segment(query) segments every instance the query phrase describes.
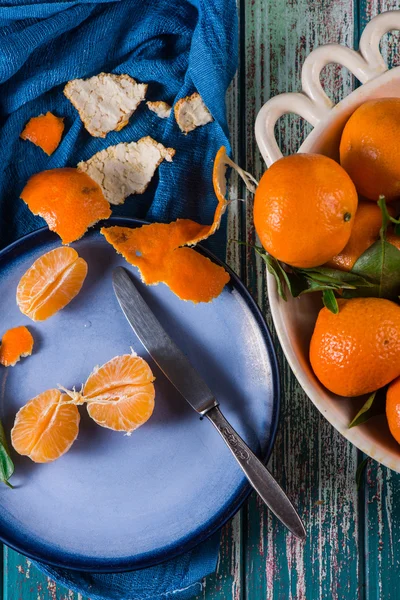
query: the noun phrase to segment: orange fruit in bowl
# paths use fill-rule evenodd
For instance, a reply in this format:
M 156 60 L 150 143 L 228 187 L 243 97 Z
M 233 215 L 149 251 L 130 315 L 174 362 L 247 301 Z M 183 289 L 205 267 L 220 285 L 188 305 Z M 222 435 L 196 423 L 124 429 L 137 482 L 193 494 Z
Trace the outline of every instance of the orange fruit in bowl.
M 87 274 L 87 263 L 72 247 L 59 247 L 38 258 L 22 277 L 18 285 L 16 297 L 17 304 L 21 312 L 35 321 L 42 321 L 48 318 L 63 308 L 79 293 Z
M 350 271 L 360 256 L 374 243 L 378 240 L 380 229 L 382 225 L 382 213 L 378 205 L 365 200 L 360 200 L 357 209 L 354 220 L 353 228 L 348 242 L 341 252 L 328 261 L 326 266 L 346 271 Z M 394 245 L 400 245 L 400 238 L 390 231 L 387 234 L 387 240 Z M 395 217 L 395 210 L 390 206 L 387 208 L 390 215 Z
M 400 443 L 400 377 L 398 377 L 390 384 L 387 390 L 386 399 L 386 414 L 389 428 L 391 433 L 398 443 Z
M 345 125 L 340 142 L 340 163 L 350 176 L 355 184 L 358 192 L 367 199 L 377 201 L 380 195 L 384 195 L 387 201 L 400 197 L 400 165 L 399 161 L 400 149 L 400 98 L 382 98 L 367 101 L 357 108 Z
M 355 298 L 350 300 L 338 299 L 339 313 L 334 314 L 324 307 L 319 313 L 311 340 L 309 357 L 315 375 L 326 388 L 337 395 L 351 397 L 373 392 L 387 384 L 400 375 L 400 306 L 389 300 L 378 298 Z
M 77 406 L 70 402 L 70 398 L 56 389 L 50 389 L 40 394 L 31 400 L 18 411 L 11 434 L 12 445 L 19 454 L 27 456 L 36 463 L 46 463 L 57 459 L 68 451 L 78 435 L 80 418 Z
M 254 222 L 257 233 L 264 248 L 277 259 L 292 266 L 305 268 L 318 266 L 324 264 L 343 249 L 349 240 L 358 203 L 357 191 L 349 176 L 339 164 L 326 156 L 315 154 L 297 154 L 279 159 L 265 172 L 256 190 L 254 206 Z

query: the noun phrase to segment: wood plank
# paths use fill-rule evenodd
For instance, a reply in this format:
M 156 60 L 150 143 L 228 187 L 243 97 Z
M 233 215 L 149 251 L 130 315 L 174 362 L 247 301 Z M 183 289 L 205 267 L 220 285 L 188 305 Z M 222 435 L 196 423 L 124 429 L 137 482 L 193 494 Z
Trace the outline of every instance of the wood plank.
M 82 596 L 74 593 L 57 584 L 40 572 L 30 560 L 18 553 L 4 546 L 4 563 L 3 590 L 4 600 L 83 600 Z
M 359 571 L 358 512 L 355 478 L 357 451 L 340 436 L 319 414 L 302 392 L 279 350 L 283 390 L 281 423 L 270 466 L 272 471 L 298 507 L 306 525 L 308 538 L 305 543 L 294 540 L 253 496 L 244 517 L 246 528 L 245 551 L 246 595 L 253 600 L 264 599 L 358 598 Z M 304 0 L 282 4 L 273 0 L 245 0 L 245 37 L 246 62 L 245 67 L 246 161 L 245 168 L 260 178 L 264 168 L 254 138 L 253 128 L 256 114 L 263 102 L 276 93 L 299 90 L 301 66 L 308 53 L 318 45 L 328 42 L 341 42 L 351 46 L 353 41 L 353 6 L 350 0 L 312 2 Z M 294 152 L 309 129 L 298 117 L 284 117 L 277 127 L 278 140 L 285 154 Z M 269 320 L 264 267 L 247 252 L 247 282 Z M 352 77 L 338 67 L 329 66 L 323 74 L 323 81 L 329 94 L 337 100 L 353 88 Z M 254 241 L 251 200 L 246 213 L 248 242 Z
M 400 554 L 400 505 L 396 500 L 400 493 L 400 475 L 375 462 L 370 460 L 364 476 L 364 525 L 366 533 L 365 558 L 365 572 L 366 600 L 394 600 L 399 598 L 400 563 L 398 558 Z M 400 8 L 396 0 L 383 1 L 377 0 L 362 0 L 360 4 L 360 32 L 372 17 L 381 12 Z M 398 66 L 400 62 L 399 57 L 399 32 L 386 35 L 382 43 L 382 54 L 389 65 Z

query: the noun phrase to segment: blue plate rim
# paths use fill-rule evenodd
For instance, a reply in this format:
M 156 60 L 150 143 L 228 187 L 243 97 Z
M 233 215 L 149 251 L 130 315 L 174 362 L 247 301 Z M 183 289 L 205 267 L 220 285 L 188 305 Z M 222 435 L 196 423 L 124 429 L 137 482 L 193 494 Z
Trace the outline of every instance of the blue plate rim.
M 39 551 L 34 539 L 24 547 L 0 530 L 0 541 L 12 549 L 35 561 L 45 563 L 58 568 L 65 568 L 75 571 L 102 573 L 124 572 L 152 567 L 177 557 L 195 548 L 222 528 L 239 510 L 252 491 L 251 486 L 245 481 L 236 495 L 215 514 L 212 522 L 205 523 L 202 529 L 188 537 L 182 542 L 155 552 L 138 560 L 134 557 L 120 560 L 96 559 L 92 562 L 88 559 L 81 557 L 71 563 L 71 555 L 67 554 L 62 560 L 62 549 L 53 554 L 47 550 Z M 266 463 L 270 457 L 275 440 L 280 417 L 281 397 L 280 370 L 271 334 L 268 326 L 258 305 L 244 284 L 230 267 L 206 248 L 198 246 L 200 252 L 227 270 L 231 278 L 231 283 L 244 299 L 257 324 L 266 345 L 272 373 L 272 393 L 274 401 L 271 423 L 271 433 L 266 450 L 260 458 Z M 7 255 L 33 239 L 42 235 L 57 236 L 46 227 L 42 227 L 19 238 L 4 248 L 0 250 L 0 261 L 7 259 Z M 97 230 L 104 225 L 139 226 L 149 223 L 145 221 L 129 217 L 115 217 L 98 223 L 90 231 Z

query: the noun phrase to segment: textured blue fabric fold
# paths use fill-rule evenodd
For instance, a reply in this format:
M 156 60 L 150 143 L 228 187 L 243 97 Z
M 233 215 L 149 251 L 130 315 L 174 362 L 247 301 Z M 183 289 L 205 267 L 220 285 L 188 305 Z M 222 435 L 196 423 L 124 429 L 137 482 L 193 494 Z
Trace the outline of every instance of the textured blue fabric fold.
M 42 170 L 56 167 L 73 166 L 109 145 L 150 135 L 163 144 L 177 149 L 173 164 L 163 163 L 145 193 L 128 199 L 124 205 L 115 209 L 114 214 L 165 221 L 188 216 L 204 223 L 211 223 L 215 204 L 211 178 L 214 156 L 221 145 L 229 146 L 225 107 L 225 93 L 237 66 L 237 20 L 235 0 L 78 0 L 74 1 L 8 0 L 0 5 L 0 247 L 43 225 L 43 220 L 33 216 L 18 196 L 30 176 Z M 102 71 L 129 74 L 138 80 L 149 83 L 147 99 L 174 102 L 196 90 L 200 93 L 214 118 L 214 122 L 185 135 L 180 132 L 172 116 L 167 120 L 160 119 L 142 103 L 123 131 L 109 133 L 105 139 L 92 138 L 84 128 L 76 111 L 62 93 L 65 83 L 74 78 L 91 76 Z M 101 598 L 161 600 L 190 598 L 200 591 L 200 580 L 215 568 L 219 542 L 218 534 L 194 550 L 158 566 L 130 573 L 106 575 L 81 573 L 39 565 L 49 576 L 94 599 Z M 29 118 L 50 111 L 65 118 L 65 133 L 59 147 L 50 158 L 33 144 L 19 139 L 19 135 Z M 224 234 L 222 229 L 210 241 L 210 247 L 222 257 L 224 253 Z

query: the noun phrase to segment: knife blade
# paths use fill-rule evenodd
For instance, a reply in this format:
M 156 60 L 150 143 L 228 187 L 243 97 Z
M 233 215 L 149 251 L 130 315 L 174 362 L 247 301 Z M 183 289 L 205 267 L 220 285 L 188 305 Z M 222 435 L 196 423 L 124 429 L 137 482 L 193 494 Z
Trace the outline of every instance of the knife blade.
M 161 370 L 182 396 L 200 415 L 208 418 L 220 434 L 236 459 L 250 483 L 277 518 L 296 536 L 303 539 L 306 535 L 304 527 L 293 505 L 265 466 L 256 456 L 232 427 L 220 411 L 218 402 L 205 382 L 187 358 L 165 331 L 137 289 L 127 271 L 121 266 L 113 271 L 113 284 L 115 295 L 126 318 L 142 344 Z

